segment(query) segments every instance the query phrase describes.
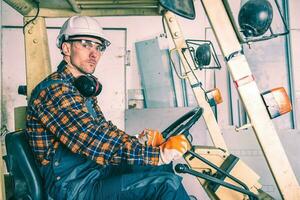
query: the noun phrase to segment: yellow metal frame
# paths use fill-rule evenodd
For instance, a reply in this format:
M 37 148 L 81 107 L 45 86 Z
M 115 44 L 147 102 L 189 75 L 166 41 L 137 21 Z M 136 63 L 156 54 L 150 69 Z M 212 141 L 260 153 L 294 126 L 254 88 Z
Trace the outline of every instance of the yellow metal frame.
M 25 55 L 26 61 L 27 93 L 27 97 L 29 100 L 32 89 L 41 81 L 48 75 L 51 73 L 51 69 L 50 56 L 48 45 L 48 41 L 45 22 L 45 18 L 41 17 L 36 17 L 38 18 L 26 26 L 24 31 L 25 43 Z M 32 18 L 25 17 L 24 20 L 26 22 Z
M 50 4 L 50 7 L 43 7 L 43 3 L 46 1 L 41 1 L 40 6 L 41 4 L 39 15 L 41 17 L 53 18 L 64 17 L 69 17 L 75 15 L 100 16 L 151 16 L 160 15 L 159 10 L 160 9 L 158 0 L 124 0 L 120 1 L 110 0 L 97 0 L 93 1 L 89 0 L 59 0 L 63 3 L 69 4 L 69 8 L 61 8 L 61 5 L 57 5 L 58 0 L 52 2 L 48 1 L 48 4 Z M 24 16 L 31 17 L 35 16 L 36 12 L 36 8 L 32 0 L 3 0 L 21 14 Z

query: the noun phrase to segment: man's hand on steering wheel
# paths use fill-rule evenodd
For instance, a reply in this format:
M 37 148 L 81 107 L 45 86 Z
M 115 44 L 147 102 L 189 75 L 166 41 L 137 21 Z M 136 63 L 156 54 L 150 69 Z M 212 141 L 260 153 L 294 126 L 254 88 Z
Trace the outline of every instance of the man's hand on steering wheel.
M 197 107 L 184 115 L 177 120 L 162 132 L 162 136 L 166 139 L 166 142 L 162 143 L 159 147 L 160 147 L 160 156 L 159 165 L 162 164 L 167 164 L 173 161 L 182 157 L 187 151 L 191 149 L 191 144 L 192 138 L 190 133 L 189 132 L 190 128 L 198 121 L 201 116 L 203 112 L 203 110 L 201 107 Z M 188 137 L 190 137 L 189 141 Z
M 181 117 L 173 123 L 166 129 L 162 133 L 156 130 L 149 129 L 145 129 L 139 134 L 135 136 L 141 144 L 149 146 L 160 147 L 160 154 L 159 165 L 163 164 L 167 164 L 173 161 L 182 157 L 187 151 L 191 149 L 191 142 L 192 138 L 188 141 L 187 137 L 191 136 L 189 133 L 190 128 L 196 123 L 203 113 L 203 109 L 200 106 L 187 113 Z
M 187 151 L 191 149 L 191 145 L 190 143 L 185 136 L 186 135 L 181 134 L 180 135 L 172 136 L 169 138 L 168 138 L 166 142 L 159 146 L 160 150 L 160 154 L 159 165 L 162 164 L 167 164 L 182 157 Z

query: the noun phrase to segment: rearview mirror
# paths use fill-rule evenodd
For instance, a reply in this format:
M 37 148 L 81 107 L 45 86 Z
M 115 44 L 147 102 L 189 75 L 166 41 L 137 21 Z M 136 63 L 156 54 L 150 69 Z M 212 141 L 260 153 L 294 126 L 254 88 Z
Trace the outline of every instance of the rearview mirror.
M 178 15 L 188 19 L 195 19 L 195 13 L 194 4 L 193 0 L 159 0 L 161 6 L 170 11 Z

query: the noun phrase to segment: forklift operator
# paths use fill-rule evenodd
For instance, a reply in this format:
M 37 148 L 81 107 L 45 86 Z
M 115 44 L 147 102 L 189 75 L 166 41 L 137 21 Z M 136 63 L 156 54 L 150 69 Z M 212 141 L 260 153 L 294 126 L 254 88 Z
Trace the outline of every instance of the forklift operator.
M 96 96 L 100 93 L 102 87 L 96 78 L 92 75 L 101 56 L 110 43 L 102 33 L 102 28 L 96 19 L 86 16 L 73 16 L 64 23 L 57 38 L 57 45 L 63 55 L 63 59 L 56 71 L 39 83 L 32 92 L 27 111 L 27 130 L 28 138 L 42 176 L 44 189 L 49 199 L 84 199 L 88 200 L 99 199 L 132 199 L 136 200 L 155 199 L 161 199 L 165 200 L 172 199 L 184 200 L 189 198 L 181 182 L 182 178 L 173 173 L 172 161 L 179 158 L 191 147 L 184 135 L 177 135 L 165 140 L 159 132 L 147 129 L 137 136 L 130 136 L 105 119 L 97 102 Z

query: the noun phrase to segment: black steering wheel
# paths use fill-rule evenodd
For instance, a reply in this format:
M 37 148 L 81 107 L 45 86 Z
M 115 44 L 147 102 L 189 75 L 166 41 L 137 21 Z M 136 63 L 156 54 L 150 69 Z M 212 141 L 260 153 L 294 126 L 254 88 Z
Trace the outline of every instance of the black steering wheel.
M 173 136 L 180 134 L 184 134 L 192 143 L 192 137 L 190 133 L 189 132 L 190 128 L 195 124 L 202 115 L 203 113 L 203 108 L 199 107 L 197 107 L 195 108 L 184 115 L 171 124 L 171 125 L 162 132 L 163 137 L 166 139 L 167 139 L 172 136 Z

